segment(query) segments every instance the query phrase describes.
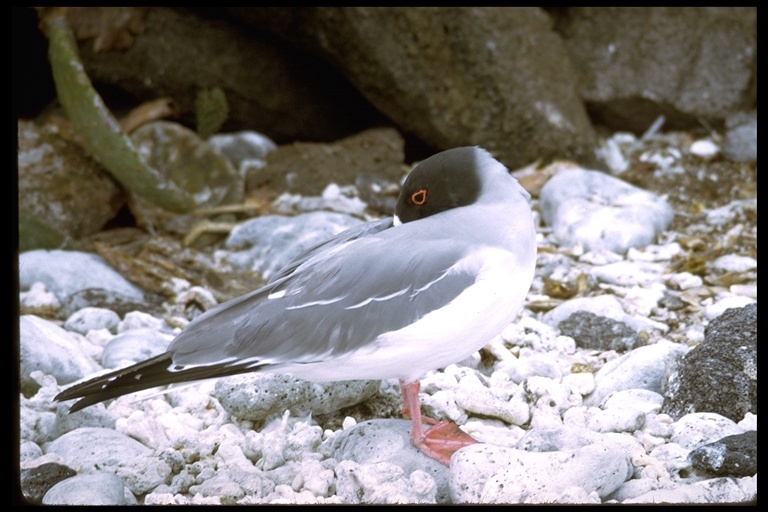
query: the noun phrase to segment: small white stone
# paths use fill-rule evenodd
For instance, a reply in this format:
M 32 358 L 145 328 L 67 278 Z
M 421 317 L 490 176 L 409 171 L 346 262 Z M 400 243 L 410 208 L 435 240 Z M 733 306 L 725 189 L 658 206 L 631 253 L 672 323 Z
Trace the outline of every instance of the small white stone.
M 581 395 L 585 396 L 593 392 L 595 387 L 594 374 L 586 372 L 587 373 L 574 373 L 565 375 L 562 380 L 563 384 L 569 387 L 572 391 Z
M 162 330 L 166 323 L 161 319 L 156 318 L 149 314 L 141 311 L 133 311 L 126 314 L 123 320 L 119 324 L 117 328 L 117 333 L 123 333 L 132 329 L 145 328 L 156 330 Z
M 727 309 L 736 308 L 741 308 L 756 301 L 749 297 L 741 296 L 737 296 L 733 296 L 725 297 L 710 305 L 705 308 L 705 315 L 707 319 L 712 320 L 724 313 Z
M 738 284 L 736 285 L 732 285 L 728 290 L 735 295 L 743 296 L 751 298 L 757 300 L 757 284 Z
M 655 308 L 664 295 L 663 290 L 633 286 L 627 292 L 622 301 L 625 310 L 631 314 L 638 314 L 645 317 L 649 316 L 653 308 Z
M 715 143 L 708 139 L 701 139 L 693 142 L 690 147 L 689 150 L 691 154 L 707 159 L 710 159 L 718 154 L 720 150 L 719 146 L 715 144 Z
M 737 424 L 746 431 L 751 430 L 757 430 L 757 415 L 750 412 L 746 412 L 744 418 Z
M 48 308 L 56 310 L 60 308 L 61 305 L 56 295 L 52 292 L 47 291 L 45 285 L 41 282 L 34 282 L 28 291 L 20 293 L 20 299 L 21 305 L 30 308 Z
M 698 288 L 703 285 L 703 281 L 701 277 L 688 272 L 682 272 L 680 273 L 670 274 L 667 278 L 668 283 L 673 289 L 684 290 Z
M 728 254 L 720 257 L 710 263 L 710 267 L 715 270 L 726 272 L 744 272 L 757 269 L 757 262 L 754 258 L 732 254 Z

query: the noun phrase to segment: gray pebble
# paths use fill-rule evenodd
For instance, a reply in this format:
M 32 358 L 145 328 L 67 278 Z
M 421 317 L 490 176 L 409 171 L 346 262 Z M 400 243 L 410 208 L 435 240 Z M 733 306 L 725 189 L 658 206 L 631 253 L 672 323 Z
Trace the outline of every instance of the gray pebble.
M 283 374 L 251 373 L 218 379 L 213 394 L 230 414 L 241 419 L 261 420 L 275 414 L 281 414 L 286 410 L 291 410 L 300 415 L 308 413 L 317 414 L 327 414 L 363 401 L 376 393 L 379 387 L 379 381 L 344 381 L 324 383 L 315 383 Z
M 757 161 L 757 115 L 756 110 L 748 113 L 738 113 L 729 117 L 726 121 L 727 130 L 725 139 L 722 150 L 723 154 L 729 159 L 736 162 Z
M 694 449 L 689 455 L 689 459 L 693 468 L 706 475 L 739 477 L 757 475 L 757 431 L 748 431 L 742 434 L 727 436 L 719 440 Z
M 65 330 L 76 332 L 85 335 L 91 330 L 106 329 L 114 333 L 121 318 L 113 311 L 105 308 L 87 307 L 74 312 L 65 322 L 64 325 Z
M 228 158 L 235 168 L 240 168 L 243 162 L 249 160 L 254 160 L 263 161 L 269 153 L 277 148 L 276 144 L 266 136 L 260 133 L 251 131 L 243 131 L 239 132 L 212 135 L 207 141 L 212 147 Z
M 578 311 L 559 323 L 558 327 L 562 335 L 573 337 L 578 347 L 602 350 L 614 350 L 618 352 L 625 352 L 644 344 L 642 338 L 626 324 L 606 317 L 601 317 L 585 311 Z
M 147 328 L 136 328 L 121 333 L 110 340 L 105 347 L 102 356 L 102 367 L 110 369 L 114 369 L 147 359 L 164 352 L 173 339 L 172 335 Z
M 130 492 L 119 477 L 111 473 L 103 472 L 99 472 L 91 474 L 81 474 L 60 482 L 51 488 L 45 495 L 42 501 L 43 505 L 133 505 L 137 504 L 135 497 Z
M 278 215 L 268 215 L 252 219 L 234 228 L 226 242 L 226 246 L 229 251 L 225 257 L 228 262 L 237 268 L 258 271 L 267 279 L 301 252 L 337 234 L 346 229 L 362 223 L 360 219 L 344 214 L 328 212 L 311 212 L 293 217 Z

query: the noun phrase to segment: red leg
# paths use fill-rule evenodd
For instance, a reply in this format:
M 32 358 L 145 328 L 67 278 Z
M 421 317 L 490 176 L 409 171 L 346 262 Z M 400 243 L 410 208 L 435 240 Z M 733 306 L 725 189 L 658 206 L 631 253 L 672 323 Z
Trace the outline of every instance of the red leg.
M 450 457 L 456 450 L 478 442 L 457 427 L 453 422 L 438 422 L 431 418 L 422 417 L 419 396 L 420 382 L 416 381 L 408 384 L 401 380 L 400 385 L 404 403 L 404 411 L 412 420 L 411 439 L 414 446 L 430 457 L 446 465 L 450 465 Z M 424 421 L 435 424 L 424 433 L 422 425 Z

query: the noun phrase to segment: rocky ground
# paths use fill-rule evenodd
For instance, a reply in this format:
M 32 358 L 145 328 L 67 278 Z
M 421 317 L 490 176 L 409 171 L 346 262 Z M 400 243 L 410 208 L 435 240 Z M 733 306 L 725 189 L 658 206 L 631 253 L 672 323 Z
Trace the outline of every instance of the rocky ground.
M 68 382 L 160 352 L 191 317 L 246 285 L 236 281 L 244 272 L 257 282 L 307 243 L 376 215 L 353 188 L 329 188 L 322 197 L 280 196 L 270 207 L 291 216 L 253 218 L 233 230 L 227 239 L 198 251 L 167 241 L 128 237 L 119 250 L 141 243 L 144 250 L 115 261 L 131 261 L 134 267 L 109 267 L 98 254 L 85 252 L 33 251 L 20 254 L 21 303 L 20 456 L 22 490 L 28 498 L 44 503 L 198 503 L 552 503 L 747 502 L 756 499 L 756 162 L 725 156 L 735 134 L 650 133 L 645 139 L 618 133 L 605 140 L 600 155 L 611 172 L 598 172 L 586 201 L 597 209 L 586 225 L 574 230 L 558 212 L 578 195 L 571 184 L 558 185 L 557 177 L 584 171 L 560 161 L 540 170 L 515 172 L 533 193 L 539 228 L 538 270 L 521 317 L 474 357 L 424 377 L 421 396 L 427 414 L 457 422 L 481 443 L 457 453 L 448 469 L 421 455 L 407 441 L 408 422 L 401 420 L 396 382 L 354 382 L 321 386 L 283 377 L 237 376 L 144 398 L 126 397 L 70 415 L 51 399 Z M 258 240 L 275 232 L 277 220 L 296 232 L 268 246 Z M 192 275 L 211 278 L 196 287 L 183 279 Z M 390 193 L 384 187 L 377 201 L 384 205 Z M 649 241 L 627 247 L 647 234 L 654 225 Z
M 757 20 L 755 7 L 641 8 L 368 8 L 13 8 L 14 108 L 18 118 L 19 290 L 19 499 L 48 504 L 467 503 L 743 503 L 756 501 L 757 131 Z M 80 379 L 157 354 L 196 316 L 214 305 L 256 288 L 301 250 L 346 228 L 391 214 L 403 178 L 414 162 L 449 147 L 480 144 L 505 164 L 531 193 L 539 248 L 536 274 L 520 317 L 474 356 L 424 376 L 420 392 L 425 414 L 455 422 L 480 442 L 457 453 L 447 468 L 411 448 L 395 381 L 312 384 L 283 376 L 242 376 L 119 399 L 71 414 L 52 398 L 64 387 Z

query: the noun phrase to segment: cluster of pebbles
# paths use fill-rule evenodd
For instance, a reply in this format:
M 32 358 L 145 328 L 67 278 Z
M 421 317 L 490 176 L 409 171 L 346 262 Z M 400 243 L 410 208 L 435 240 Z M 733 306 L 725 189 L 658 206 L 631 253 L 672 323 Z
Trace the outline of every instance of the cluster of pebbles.
M 51 399 L 68 383 L 160 353 L 189 320 L 177 303 L 149 307 L 144 293 L 92 253 L 35 250 L 20 255 L 20 459 L 22 492 L 29 501 L 46 504 L 469 503 L 741 503 L 756 499 L 756 199 L 749 194 L 750 165 L 725 162 L 713 140 L 693 141 L 679 136 L 641 140 L 615 135 L 603 149 L 612 174 L 566 165 L 535 194 L 539 253 L 536 276 L 521 316 L 472 358 L 428 374 L 422 381 L 422 400 L 426 414 L 455 422 L 480 442 L 456 453 L 449 469 L 424 456 L 408 443 L 409 422 L 401 419 L 396 381 L 310 383 L 286 376 L 243 375 L 120 398 L 73 413 Z M 362 221 L 348 213 L 317 211 L 291 216 L 263 216 L 239 225 L 215 256 L 219 262 L 268 276 L 308 244 Z M 215 304 L 209 290 L 179 284 L 178 303 Z M 719 179 L 720 194 L 696 195 L 686 183 L 699 183 Z M 332 210 L 334 196 L 342 198 L 337 187 L 313 203 Z M 278 229 L 291 234 L 267 246 L 262 242 Z

